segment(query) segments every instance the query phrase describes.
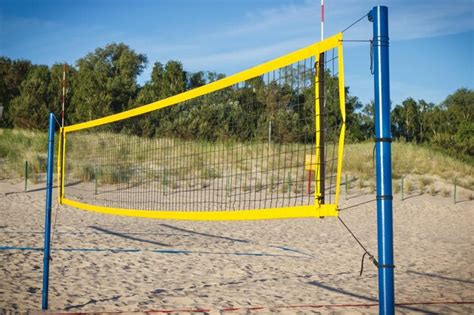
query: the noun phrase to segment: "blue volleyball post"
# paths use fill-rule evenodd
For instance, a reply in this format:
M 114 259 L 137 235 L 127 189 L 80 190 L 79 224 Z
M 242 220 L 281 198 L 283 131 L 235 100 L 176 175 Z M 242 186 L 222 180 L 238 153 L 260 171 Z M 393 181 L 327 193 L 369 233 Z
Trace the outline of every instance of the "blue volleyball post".
M 389 60 L 388 12 L 387 6 L 375 6 L 369 14 L 369 18 L 373 23 L 374 77 L 375 121 L 376 165 L 377 199 L 377 218 L 378 252 L 379 269 L 378 273 L 379 291 L 379 314 L 394 314 L 395 310 L 394 297 L 394 270 L 393 247 L 392 177 L 391 158 L 391 138 L 390 105 Z
M 42 299 L 42 310 L 48 310 L 48 299 L 49 277 L 50 244 L 51 220 L 52 191 L 53 175 L 54 163 L 53 165 L 54 157 L 54 145 L 55 123 L 55 118 L 53 113 L 49 113 L 48 145 L 47 171 L 46 194 L 45 221 L 44 245 L 43 268 L 43 276 Z

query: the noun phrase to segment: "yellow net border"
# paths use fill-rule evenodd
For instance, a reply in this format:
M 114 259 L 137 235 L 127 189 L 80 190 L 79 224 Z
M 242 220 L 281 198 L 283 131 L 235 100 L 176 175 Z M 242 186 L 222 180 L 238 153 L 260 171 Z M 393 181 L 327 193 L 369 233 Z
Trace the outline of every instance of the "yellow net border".
M 311 217 L 315 218 L 330 216 L 338 216 L 338 206 L 341 178 L 346 119 L 345 106 L 344 69 L 342 38 L 342 32 L 331 37 L 270 61 L 222 79 L 153 103 L 112 115 L 78 124 L 68 126 L 60 129 L 60 139 L 58 149 L 58 184 L 59 190 L 58 199 L 61 204 L 70 206 L 84 210 L 115 215 L 161 219 L 214 221 L 221 220 L 255 220 L 300 218 Z M 313 56 L 318 62 L 320 54 L 332 49 L 337 49 L 339 74 L 338 78 L 339 92 L 339 100 L 342 122 L 338 146 L 338 155 L 335 199 L 333 204 L 319 204 L 317 197 L 319 193 L 317 188 L 315 192 L 315 205 L 310 205 L 274 208 L 222 211 L 164 211 L 117 208 L 87 204 L 69 199 L 64 197 L 65 159 L 67 134 L 76 131 L 108 124 L 144 114 L 180 103 L 233 85 L 243 81 L 251 79 L 278 68 L 284 67 L 303 59 Z M 316 116 L 319 112 L 319 98 L 315 97 Z M 316 142 L 320 137 L 318 126 L 316 126 Z M 318 84 L 315 85 L 317 95 Z

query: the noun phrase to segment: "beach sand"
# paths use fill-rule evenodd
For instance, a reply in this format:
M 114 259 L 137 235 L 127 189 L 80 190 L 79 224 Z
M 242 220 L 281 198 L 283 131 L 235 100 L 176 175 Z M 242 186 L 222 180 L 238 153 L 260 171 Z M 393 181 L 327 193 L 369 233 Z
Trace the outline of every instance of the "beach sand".
M 54 208 L 49 303 L 50 311 L 89 312 L 143 312 L 155 310 L 206 310 L 211 314 L 244 313 L 378 313 L 377 269 L 369 260 L 365 259 L 364 274 L 359 276 L 363 251 L 337 218 L 233 222 L 202 222 L 166 221 L 106 215 L 66 207 Z M 423 195 L 408 195 L 403 202 L 397 194 L 394 198 L 394 239 L 396 303 L 398 313 L 474 313 L 474 296 L 474 202 L 465 198 L 454 204 L 452 197 Z M 1 181 L 0 189 L 0 313 L 11 311 L 27 312 L 41 310 L 44 213 L 44 183 L 32 186 L 27 193 L 22 192 L 22 184 Z M 351 191 L 349 198 L 341 197 L 340 216 L 372 254 L 377 257 L 375 196 L 371 193 Z M 451 304 L 447 302 L 461 302 L 465 304 Z

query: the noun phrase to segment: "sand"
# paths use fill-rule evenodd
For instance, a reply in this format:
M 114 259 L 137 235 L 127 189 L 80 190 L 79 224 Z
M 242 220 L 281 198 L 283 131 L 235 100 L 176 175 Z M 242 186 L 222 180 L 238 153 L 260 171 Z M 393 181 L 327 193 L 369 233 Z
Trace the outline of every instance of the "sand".
M 52 311 L 87 312 L 143 312 L 155 310 L 182 310 L 175 313 L 184 313 L 188 310 L 206 310 L 210 314 L 244 313 L 377 313 L 377 269 L 366 258 L 363 276 L 358 275 L 363 251 L 336 218 L 235 222 L 201 222 L 165 221 L 98 214 L 61 206 L 53 217 L 54 231 L 50 281 L 49 306 Z M 454 204 L 452 197 L 423 195 L 410 195 L 402 202 L 399 195 L 394 196 L 395 270 L 396 302 L 404 304 L 397 307 L 397 313 L 474 313 L 474 288 L 474 230 L 473 225 L 474 201 L 461 200 Z M 38 311 L 41 307 L 42 263 L 45 191 L 40 188 L 45 184 L 30 187 L 30 192 L 22 193 L 22 184 L 2 181 L 0 187 L 0 313 Z M 375 196 L 370 193 L 352 191 L 348 199 L 342 196 L 341 217 L 373 255 L 377 253 Z

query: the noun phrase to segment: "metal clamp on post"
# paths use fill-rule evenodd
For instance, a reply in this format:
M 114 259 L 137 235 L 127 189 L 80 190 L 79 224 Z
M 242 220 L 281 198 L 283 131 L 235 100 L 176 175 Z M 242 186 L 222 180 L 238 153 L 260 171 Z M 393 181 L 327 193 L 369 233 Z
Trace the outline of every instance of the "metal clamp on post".
M 377 195 L 376 198 L 378 200 L 393 200 L 393 195 Z
M 382 137 L 380 138 L 374 138 L 374 141 L 375 143 L 380 142 L 386 142 L 390 143 L 392 142 L 392 138 Z
M 389 40 L 388 36 L 374 36 L 372 40 L 375 46 L 382 46 L 389 47 Z M 370 14 L 369 15 L 370 17 Z

